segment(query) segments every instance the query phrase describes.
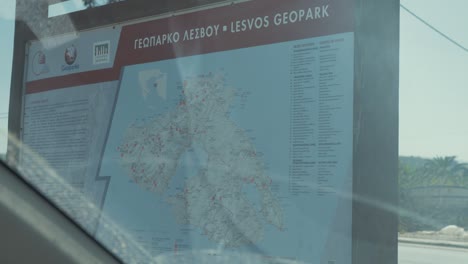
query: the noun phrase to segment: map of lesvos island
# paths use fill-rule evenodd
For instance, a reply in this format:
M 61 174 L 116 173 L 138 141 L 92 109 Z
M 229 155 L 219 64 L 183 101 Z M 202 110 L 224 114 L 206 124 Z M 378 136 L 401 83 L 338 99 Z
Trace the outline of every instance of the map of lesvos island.
M 351 134 L 338 134 L 351 126 L 349 115 L 352 104 L 352 34 L 345 33 L 333 36 L 301 40 L 126 66 L 122 72 L 119 89 L 100 173 L 111 178 L 103 210 L 103 214 L 114 220 L 151 254 L 155 255 L 216 249 L 232 252 L 247 252 L 263 256 L 267 259 L 283 258 L 310 262 L 319 259 L 336 259 L 339 253 L 331 245 L 336 243 L 331 233 L 334 226 L 343 226 L 344 237 L 350 238 L 350 214 L 348 210 L 339 210 L 338 198 L 330 190 L 340 191 L 349 189 L 349 163 L 333 162 L 350 156 Z M 337 136 L 314 133 L 320 121 L 319 109 L 328 107 L 333 102 L 333 125 L 338 125 Z M 321 156 L 316 147 L 321 140 L 340 140 L 333 157 Z M 320 185 L 319 175 L 325 168 L 333 174 L 328 183 Z M 350 247 L 340 247 L 344 260 L 350 253 Z M 334 50 L 318 44 L 334 40 Z M 337 72 L 333 76 L 324 74 L 324 70 Z
M 238 246 L 259 241 L 263 236 L 263 226 L 265 221 L 281 229 L 283 220 L 282 211 L 270 188 L 272 181 L 266 174 L 262 160 L 257 158 L 255 148 L 245 132 L 234 123 L 226 114 L 234 96 L 234 90 L 227 87 L 223 74 L 216 73 L 184 78 L 181 98 L 176 108 L 160 116 L 150 119 L 143 124 L 129 127 L 125 133 L 122 143 L 118 148 L 121 158 L 120 164 L 130 178 L 142 188 L 162 196 L 166 193 L 171 181 L 177 174 L 178 165 L 184 153 L 194 148 L 198 148 L 206 154 L 206 161 L 193 177 L 189 178 L 178 193 L 163 199 L 173 207 L 174 216 L 178 224 L 189 224 L 200 228 L 210 240 L 228 246 Z M 254 185 L 261 197 L 261 207 L 258 211 L 242 192 L 242 187 L 248 184 Z M 162 82 L 156 79 L 155 86 L 155 92 L 165 88 L 159 88 Z M 159 71 L 155 71 L 157 79 L 161 75 Z M 145 95 L 148 91 L 143 89 Z

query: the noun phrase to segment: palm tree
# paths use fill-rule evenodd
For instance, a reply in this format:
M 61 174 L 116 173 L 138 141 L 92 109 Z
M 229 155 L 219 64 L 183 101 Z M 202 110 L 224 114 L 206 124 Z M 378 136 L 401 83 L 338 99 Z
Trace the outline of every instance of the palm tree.
M 83 5 L 87 7 L 88 8 L 96 7 L 95 6 L 96 4 L 94 0 L 83 0 Z
M 460 163 L 456 161 L 456 156 L 447 156 L 445 157 L 437 157 L 427 162 L 424 167 L 425 183 L 428 185 L 456 186 L 461 186 L 465 185 L 466 179 L 468 175 L 467 163 Z
M 463 163 L 463 185 L 464 187 L 468 187 L 468 165 L 465 163 Z
M 110 4 L 118 2 L 124 1 L 126 0 L 107 0 L 103 3 L 97 3 L 99 2 L 95 0 L 83 0 L 83 4 L 88 8 L 92 8 L 97 6 L 99 5 L 103 5 Z M 103 1 L 98 1 L 100 2 L 102 2 Z

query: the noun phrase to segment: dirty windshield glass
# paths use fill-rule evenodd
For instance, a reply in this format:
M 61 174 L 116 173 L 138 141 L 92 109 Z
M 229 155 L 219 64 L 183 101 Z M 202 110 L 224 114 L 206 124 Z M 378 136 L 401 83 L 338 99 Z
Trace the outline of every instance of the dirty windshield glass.
M 468 62 L 468 39 L 463 26 L 468 24 L 463 12 L 468 6 L 463 0 L 441 7 L 437 1 L 399 1 L 297 0 L 284 2 L 279 0 L 205 1 L 90 0 L 42 1 L 7 0 L 0 10 L 1 49 L 0 108 L 0 158 L 92 236 L 125 263 L 314 263 L 335 264 L 400 263 L 404 264 L 461 263 L 468 261 L 468 129 L 461 117 L 468 111 L 466 86 Z

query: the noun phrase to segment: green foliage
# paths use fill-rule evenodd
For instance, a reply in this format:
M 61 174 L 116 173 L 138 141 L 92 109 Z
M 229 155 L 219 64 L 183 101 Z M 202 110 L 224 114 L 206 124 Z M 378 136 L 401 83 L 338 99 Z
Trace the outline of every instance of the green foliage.
M 98 4 L 96 0 L 83 0 L 83 4 L 88 8 L 92 8 L 98 6 Z M 108 0 L 105 2 L 101 1 L 100 0 L 99 5 L 103 5 L 115 3 L 123 1 L 126 1 L 124 0 Z
M 84 7 L 85 5 L 88 9 L 89 8 L 95 7 L 96 4 L 94 0 L 83 0 Z
M 400 215 L 399 232 L 409 232 L 425 230 L 435 230 L 434 222 L 441 226 L 455 224 L 463 227 L 468 228 L 468 212 L 455 212 L 445 204 L 435 204 L 430 208 L 418 208 L 412 199 L 409 195 L 409 190 L 422 187 L 459 187 L 468 188 L 468 165 L 457 161 L 455 156 L 448 156 L 444 157 L 438 157 L 431 159 L 425 159 L 417 157 L 400 157 L 399 162 L 399 172 L 398 176 L 399 184 L 399 202 L 401 211 Z M 414 213 L 413 217 L 407 212 Z M 416 215 L 420 217 L 414 217 Z
M 464 163 L 460 163 L 457 161 L 455 156 L 448 156 L 444 157 L 438 157 L 431 159 L 425 159 L 422 164 L 420 157 L 415 163 L 415 158 L 412 160 L 404 157 L 400 158 L 399 167 L 399 188 L 406 188 L 425 187 L 434 186 L 447 186 L 468 187 L 468 164 Z

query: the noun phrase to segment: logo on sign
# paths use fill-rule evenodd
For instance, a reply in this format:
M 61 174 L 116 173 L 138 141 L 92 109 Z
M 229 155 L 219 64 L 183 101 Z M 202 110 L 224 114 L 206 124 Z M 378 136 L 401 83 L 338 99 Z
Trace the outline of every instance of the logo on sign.
M 110 61 L 110 41 L 101 41 L 103 42 L 98 42 L 94 43 L 93 48 L 93 64 L 98 64 L 109 63 Z
M 78 52 L 77 54 L 77 49 L 73 44 L 65 49 L 64 58 L 67 65 L 62 65 L 62 71 L 70 71 L 79 69 L 79 65 L 78 64 L 74 64 L 77 58 Z
M 65 53 L 65 60 L 68 65 L 72 65 L 75 61 L 77 56 L 77 50 L 75 46 L 73 45 L 71 46 L 66 48 Z
M 34 56 L 33 58 L 32 65 L 32 70 L 34 74 L 38 76 L 39 75 L 50 72 L 49 71 L 49 68 L 46 61 L 46 55 L 41 51 L 37 51 Z

